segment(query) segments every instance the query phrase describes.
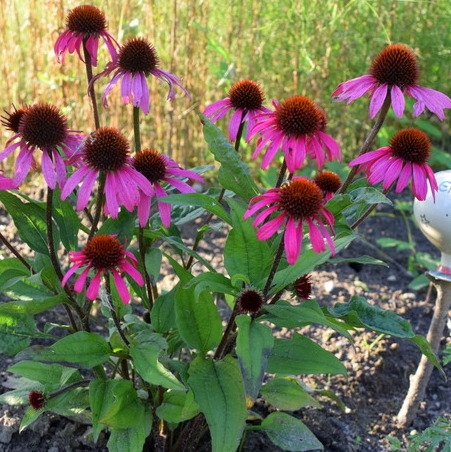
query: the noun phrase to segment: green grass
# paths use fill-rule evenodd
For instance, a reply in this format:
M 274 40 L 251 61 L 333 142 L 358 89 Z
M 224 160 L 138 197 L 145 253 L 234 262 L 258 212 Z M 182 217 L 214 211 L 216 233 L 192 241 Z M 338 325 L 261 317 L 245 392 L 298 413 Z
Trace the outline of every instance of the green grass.
M 182 77 L 193 96 L 193 103 L 179 94 L 173 103 L 166 102 L 167 88 L 153 81 L 151 114 L 143 119 L 143 145 L 167 152 L 187 166 L 212 162 L 201 137 L 201 127 L 194 109 L 202 109 L 211 102 L 225 97 L 231 85 L 244 77 L 262 82 L 269 105 L 271 99 L 283 99 L 295 94 L 306 95 L 318 103 L 328 114 L 328 132 L 338 140 L 347 156 L 353 156 L 372 124 L 367 115 L 368 99 L 362 98 L 349 105 L 331 102 L 330 95 L 338 83 L 365 74 L 371 60 L 386 44 L 400 42 L 412 47 L 418 56 L 422 71 L 420 84 L 451 94 L 451 35 L 449 31 L 451 4 L 448 0 L 427 1 L 359 0 L 342 1 L 272 0 L 126 0 L 122 2 L 98 0 L 91 2 L 105 12 L 111 33 L 121 42 L 130 36 L 141 35 L 154 42 L 161 61 L 161 67 Z M 86 90 L 86 78 L 83 65 L 74 56 L 68 56 L 62 67 L 55 62 L 52 47 L 58 35 L 64 28 L 65 18 L 70 9 L 85 2 L 29 0 L 2 0 L 2 14 L 0 18 L 1 53 L 0 64 L 0 108 L 9 110 L 12 104 L 48 101 L 64 109 L 71 127 L 89 132 L 93 126 Z M 110 109 L 102 111 L 101 124 L 116 127 L 131 135 L 131 107 L 122 107 L 118 87 L 110 95 Z M 401 125 L 392 114 L 387 120 L 393 128 L 417 126 L 410 109 Z M 431 118 L 444 137 L 449 134 L 449 119 L 443 123 Z M 100 49 L 99 70 L 105 66 L 106 50 Z M 2 128 L 0 145 L 2 148 L 9 134 Z M 102 80 L 96 87 L 100 93 L 105 84 Z

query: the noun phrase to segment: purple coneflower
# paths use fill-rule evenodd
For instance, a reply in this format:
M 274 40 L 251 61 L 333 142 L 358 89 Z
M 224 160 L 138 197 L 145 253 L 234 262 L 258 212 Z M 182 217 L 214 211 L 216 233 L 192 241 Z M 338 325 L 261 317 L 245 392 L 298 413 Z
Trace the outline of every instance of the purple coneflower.
M 117 41 L 106 31 L 107 27 L 105 16 L 98 8 L 88 5 L 83 5 L 75 8 L 71 11 L 67 17 L 66 22 L 67 29 L 59 36 L 54 46 L 54 50 L 58 63 L 63 63 L 66 52 L 73 53 L 76 51 L 80 59 L 85 62 L 84 57 L 81 53 L 81 48 L 84 41 L 86 44 L 86 49 L 89 54 L 92 66 L 97 66 L 97 57 L 99 38 L 100 36 L 105 43 L 113 60 L 117 57 L 117 52 L 116 47 L 120 47 Z
M 245 212 L 244 219 L 248 218 L 262 208 L 267 207 L 255 217 L 253 224 L 255 228 L 264 223 L 257 232 L 257 239 L 265 240 L 274 235 L 285 221 L 284 245 L 288 263 L 292 266 L 296 261 L 301 251 L 302 243 L 304 222 L 308 225 L 309 235 L 313 250 L 317 253 L 324 251 L 325 247 L 324 238 L 328 243 L 330 251 L 335 255 L 335 248 L 330 234 L 324 225 L 324 221 L 333 231 L 334 218 L 331 212 L 323 206 L 324 199 L 320 188 L 312 181 L 303 177 L 294 177 L 291 181 L 284 184 L 279 188 L 270 189 L 265 193 L 251 199 L 248 210 Z M 266 222 L 265 221 L 272 213 L 277 213 L 276 217 Z
M 86 295 L 88 299 L 93 300 L 97 298 L 99 291 L 102 276 L 107 273 L 111 273 L 113 277 L 119 295 L 125 304 L 129 303 L 130 299 L 130 294 L 125 283 L 121 277 L 121 273 L 128 273 L 137 284 L 141 286 L 144 284 L 142 276 L 136 268 L 137 264 L 137 260 L 132 253 L 124 249 L 124 245 L 117 239 L 115 235 L 98 235 L 89 240 L 81 252 L 70 251 L 70 261 L 76 264 L 69 269 L 62 280 L 63 287 L 72 275 L 79 269 L 85 267 L 74 284 L 74 290 L 78 293 L 82 292 L 86 284 L 86 280 L 92 268 L 95 272 L 94 276 L 90 282 L 87 289 Z
M 241 123 L 248 121 L 246 137 L 246 141 L 250 141 L 250 133 L 256 122 L 259 114 L 271 112 L 267 108 L 263 107 L 264 95 L 262 88 L 257 82 L 250 80 L 241 80 L 233 85 L 229 92 L 228 97 L 213 103 L 206 108 L 203 113 L 214 122 L 220 119 L 230 110 L 235 110 L 229 122 L 228 132 L 230 141 L 235 141 Z
M 145 149 L 134 156 L 132 166 L 139 172 L 152 184 L 152 193 L 149 197 L 148 193 L 141 192 L 140 199 L 138 206 L 138 217 L 141 227 L 145 227 L 150 215 L 151 202 L 153 195 L 160 198 L 168 195 L 162 185 L 165 182 L 173 186 L 183 193 L 194 193 L 195 191 L 191 186 L 173 176 L 184 177 L 202 182 L 205 180 L 193 171 L 184 170 L 174 161 L 165 155 L 161 154 L 155 150 L 149 149 Z M 169 227 L 171 222 L 171 205 L 160 201 L 157 201 L 159 211 L 162 223 L 165 227 Z
M 324 132 L 327 121 L 325 114 L 314 102 L 303 96 L 293 96 L 280 103 L 273 101 L 275 111 L 261 114 L 257 123 L 251 131 L 250 138 L 259 133 L 260 137 L 255 151 L 251 158 L 255 159 L 264 147 L 268 145 L 261 166 L 262 170 L 267 168 L 279 149 L 284 152 L 288 171 L 293 173 L 302 166 L 307 154 L 316 159 L 318 168 L 322 167 L 326 160 L 340 159 L 340 151 L 339 146 L 334 139 Z
M 61 198 L 65 199 L 83 179 L 78 195 L 77 210 L 83 210 L 88 203 L 92 190 L 99 174 L 103 174 L 105 178 L 105 213 L 117 219 L 119 206 L 123 205 L 127 210 L 132 211 L 139 202 L 140 190 L 150 197 L 154 192 L 148 180 L 132 167 L 132 159 L 129 155 L 129 144 L 125 137 L 116 129 L 107 127 L 101 127 L 88 136 L 81 151 L 81 159 L 84 164 L 69 177 L 61 193 Z
M 0 161 L 4 160 L 17 149 L 20 149 L 15 166 L 14 185 L 19 186 L 25 179 L 31 167 L 35 170 L 37 166 L 34 153 L 38 149 L 42 150 L 41 164 L 44 177 L 49 187 L 53 190 L 58 182 L 60 187 L 64 186 L 66 176 L 65 161 L 75 154 L 83 141 L 84 137 L 67 128 L 67 120 L 54 105 L 39 103 L 29 107 L 18 109 L 14 107 L 14 111 L 3 116 L 2 124 L 15 134 L 7 142 L 7 147 L 0 154 Z M 65 155 L 61 156 L 60 149 L 62 149 Z
M 382 50 L 374 59 L 369 70 L 369 74 L 356 78 L 340 84 L 332 95 L 336 101 L 347 100 L 348 104 L 368 92 L 371 99 L 369 109 L 370 117 L 374 118 L 383 105 L 387 95 L 391 95 L 391 104 L 395 114 L 400 119 L 403 115 L 405 104 L 404 93 L 417 101 L 414 105 L 414 117 L 418 116 L 427 108 L 441 120 L 445 118 L 443 110 L 451 107 L 451 99 L 441 92 L 428 88 L 422 87 L 417 84 L 419 77 L 419 69 L 416 57 L 413 51 L 405 45 L 399 44 L 393 44 Z
M 383 189 L 387 189 L 397 180 L 395 192 L 399 193 L 405 188 L 410 180 L 412 180 L 412 190 L 415 197 L 419 200 L 425 200 L 427 193 L 427 183 L 429 182 L 434 199 L 438 186 L 433 171 L 426 163 L 430 156 L 431 150 L 431 144 L 429 139 L 422 131 L 415 129 L 404 129 L 394 135 L 389 142 L 389 146 L 361 155 L 348 164 L 350 166 L 363 165 L 362 169 L 366 171 L 368 182 L 373 185 L 383 181 Z
M 341 186 L 341 180 L 339 176 L 335 173 L 331 171 L 326 171 L 326 170 L 319 173 L 315 176 L 313 180 L 319 187 L 323 192 L 324 197 L 326 201 L 330 200 L 339 189 Z
M 121 47 L 118 56 L 113 61 L 108 64 L 106 70 L 96 76 L 93 80 L 106 76 L 114 72 L 110 82 L 108 83 L 102 96 L 102 102 L 105 107 L 108 107 L 107 98 L 109 93 L 118 81 L 122 79 L 121 84 L 121 94 L 124 104 L 132 103 L 135 107 L 139 107 L 145 114 L 149 114 L 150 102 L 150 96 L 146 78 L 151 74 L 159 79 L 167 82 L 169 86 L 168 100 L 172 100 L 175 95 L 175 90 L 174 85 L 180 87 L 189 98 L 189 93 L 180 82 L 180 78 L 163 70 L 158 68 L 159 60 L 154 47 L 145 38 L 131 38 Z

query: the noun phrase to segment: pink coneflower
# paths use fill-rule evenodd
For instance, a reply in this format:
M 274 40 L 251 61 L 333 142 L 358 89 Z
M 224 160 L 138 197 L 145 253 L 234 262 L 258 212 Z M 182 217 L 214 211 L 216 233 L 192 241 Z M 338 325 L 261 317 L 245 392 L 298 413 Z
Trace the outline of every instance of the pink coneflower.
M 301 251 L 303 235 L 303 223 L 307 224 L 313 250 L 317 253 L 324 251 L 325 247 L 324 238 L 328 243 L 330 251 L 335 255 L 335 248 L 330 234 L 324 225 L 324 221 L 329 226 L 334 234 L 333 226 L 334 218 L 331 212 L 324 207 L 323 195 L 319 187 L 312 181 L 303 177 L 294 177 L 291 181 L 284 184 L 279 188 L 270 189 L 264 194 L 251 199 L 248 210 L 245 212 L 244 219 L 248 218 L 262 208 L 267 207 L 255 217 L 252 225 L 256 228 L 263 223 L 257 232 L 257 239 L 265 240 L 274 235 L 285 221 L 284 245 L 288 263 L 292 266 L 296 261 Z M 266 222 L 265 221 L 272 213 L 277 213 L 276 217 Z
M 189 93 L 180 82 L 180 78 L 163 70 L 158 68 L 159 60 L 154 47 L 145 38 L 131 38 L 121 47 L 118 55 L 113 61 L 108 64 L 106 70 L 96 76 L 93 80 L 106 76 L 114 72 L 111 80 L 107 85 L 102 97 L 102 102 L 105 107 L 108 107 L 107 98 L 109 93 L 119 80 L 121 80 L 121 94 L 124 104 L 132 103 L 135 107 L 139 107 L 145 114 L 149 114 L 150 102 L 150 96 L 146 78 L 151 74 L 159 79 L 168 83 L 169 87 L 168 100 L 172 100 L 175 95 L 175 90 L 174 85 L 180 87 L 189 98 Z
M 87 5 L 75 7 L 67 16 L 66 23 L 67 29 L 59 36 L 54 46 L 54 51 L 58 62 L 63 63 L 66 52 L 73 53 L 76 51 L 80 59 L 85 62 L 84 57 L 81 53 L 81 48 L 84 41 L 86 44 L 86 49 L 89 54 L 92 66 L 97 66 L 97 57 L 99 38 L 102 38 L 106 45 L 113 60 L 117 57 L 117 52 L 116 47 L 120 47 L 117 41 L 106 31 L 107 27 L 105 16 L 100 10 L 93 6 Z
M 61 193 L 61 198 L 65 199 L 83 179 L 82 184 L 78 194 L 77 209 L 82 211 L 88 203 L 91 193 L 99 173 L 105 176 L 105 213 L 117 219 L 119 206 L 123 205 L 127 210 L 132 211 L 139 202 L 140 196 L 140 190 L 149 196 L 153 194 L 153 190 L 147 179 L 132 167 L 132 159 L 129 155 L 129 144 L 125 137 L 116 129 L 107 127 L 102 127 L 90 134 L 86 140 L 81 151 L 81 159 L 84 164 L 69 177 Z
M 168 195 L 162 185 L 165 182 L 173 186 L 183 193 L 194 193 L 195 191 L 191 186 L 173 176 L 184 177 L 202 182 L 205 180 L 193 171 L 184 170 L 174 161 L 165 155 L 151 149 L 145 149 L 134 156 L 133 161 L 133 167 L 144 176 L 151 184 L 153 188 L 151 196 L 141 192 L 140 200 L 138 204 L 138 216 L 139 222 L 142 227 L 146 225 L 150 215 L 151 202 L 153 195 L 160 198 Z M 159 211 L 162 223 L 165 227 L 169 227 L 171 222 L 171 205 L 160 201 L 157 201 Z
M 259 133 L 260 137 L 255 151 L 251 158 L 255 159 L 265 146 L 268 146 L 261 165 L 262 170 L 267 168 L 279 149 L 284 152 L 288 170 L 291 174 L 301 167 L 307 154 L 316 159 L 318 168 L 322 167 L 326 160 L 340 159 L 340 151 L 339 146 L 334 139 L 324 132 L 327 121 L 325 114 L 314 102 L 303 96 L 293 96 L 280 103 L 273 101 L 276 111 L 262 114 L 257 123 L 251 131 L 250 138 Z
M 418 116 L 427 108 L 441 120 L 445 118 L 443 110 L 451 107 L 451 99 L 444 94 L 433 89 L 422 87 L 417 84 L 419 77 L 419 69 L 416 57 L 413 51 L 405 45 L 395 44 L 384 48 L 374 59 L 369 70 L 369 74 L 356 78 L 340 84 L 332 95 L 336 101 L 347 100 L 348 104 L 369 92 L 371 100 L 369 108 L 370 117 L 374 118 L 383 105 L 387 95 L 391 95 L 391 104 L 395 114 L 400 119 L 403 115 L 405 104 L 404 93 L 417 101 L 414 105 L 414 117 Z
M 400 192 L 404 189 L 410 180 L 412 180 L 412 190 L 415 197 L 419 200 L 425 200 L 427 193 L 427 183 L 429 182 L 434 199 L 438 186 L 433 171 L 426 162 L 429 158 L 431 151 L 431 144 L 429 139 L 422 131 L 415 129 L 404 129 L 394 135 L 389 142 L 390 146 L 384 147 L 362 155 L 350 162 L 348 166 L 353 166 L 362 164 L 367 174 L 368 182 L 374 185 L 383 181 L 383 189 L 387 189 L 397 180 L 395 192 Z
M 331 171 L 322 171 L 315 176 L 313 180 L 319 187 L 323 192 L 326 201 L 330 200 L 339 189 L 341 186 L 341 180 L 339 176 L 335 173 Z
M 250 80 L 241 80 L 233 85 L 229 92 L 228 97 L 213 103 L 206 108 L 203 113 L 214 122 L 220 119 L 230 110 L 235 110 L 229 122 L 228 132 L 230 141 L 235 141 L 241 123 L 248 122 L 246 136 L 246 141 L 250 141 L 250 133 L 256 122 L 259 114 L 271 112 L 267 108 L 263 107 L 264 95 L 262 88 L 257 82 Z
M 13 179 L 7 177 L 2 174 L 1 173 L 4 171 L 0 170 L 0 186 L 0 190 L 4 190 L 15 189 L 19 187 L 14 183 Z
M 20 149 L 15 166 L 14 184 L 18 186 L 24 181 L 31 167 L 35 170 L 37 166 L 34 153 L 38 149 L 42 150 L 41 164 L 44 177 L 49 187 L 54 190 L 57 182 L 62 187 L 65 181 L 66 174 L 65 161 L 76 153 L 82 142 L 84 137 L 67 128 L 67 120 L 54 105 L 40 103 L 17 110 L 14 106 L 14 111 L 3 116 L 2 124 L 15 133 L 7 142 L 7 146 L 0 155 L 0 161 L 4 160 L 17 149 Z M 65 153 L 62 157 L 60 153 L 61 149 Z
M 137 269 L 137 260 L 132 253 L 124 249 L 124 245 L 117 239 L 115 235 L 98 235 L 89 240 L 83 250 L 79 252 L 70 251 L 70 261 L 76 264 L 69 269 L 62 280 L 63 287 L 72 275 L 80 268 L 85 267 L 77 279 L 74 285 L 74 290 L 78 293 L 82 292 L 86 284 L 87 278 L 92 268 L 95 272 L 94 276 L 90 282 L 87 289 L 86 295 L 88 299 L 93 300 L 97 298 L 99 291 L 102 276 L 107 273 L 111 273 L 113 277 L 119 295 L 125 304 L 129 303 L 130 299 L 130 294 L 125 283 L 121 277 L 121 273 L 128 273 L 137 284 L 141 286 L 144 284 L 142 276 Z

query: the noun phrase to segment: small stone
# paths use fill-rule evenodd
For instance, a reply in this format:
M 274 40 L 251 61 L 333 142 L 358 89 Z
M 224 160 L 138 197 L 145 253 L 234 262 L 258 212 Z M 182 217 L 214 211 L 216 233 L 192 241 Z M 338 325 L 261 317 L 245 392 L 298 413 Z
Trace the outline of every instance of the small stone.
M 398 281 L 397 280 L 397 279 L 395 275 L 391 275 L 387 277 L 387 281 L 392 282 Z
M 324 290 L 329 293 L 330 292 L 334 289 L 335 285 L 334 281 L 330 280 L 324 283 Z
M 393 343 L 390 345 L 390 349 L 393 350 L 395 350 L 399 348 L 399 344 L 397 343 Z

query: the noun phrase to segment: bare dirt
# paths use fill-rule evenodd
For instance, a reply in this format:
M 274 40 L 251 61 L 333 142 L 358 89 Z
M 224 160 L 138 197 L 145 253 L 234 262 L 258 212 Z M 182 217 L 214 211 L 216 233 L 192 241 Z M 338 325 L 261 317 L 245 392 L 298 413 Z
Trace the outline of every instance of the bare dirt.
M 374 452 L 390 450 L 386 435 L 393 435 L 402 440 L 407 438 L 412 429 L 420 431 L 430 426 L 437 417 L 451 413 L 451 385 L 434 369 L 425 399 L 412 426 L 403 430 L 397 429 L 395 417 L 408 390 L 410 376 L 415 370 L 421 354 L 416 346 L 405 340 L 396 340 L 386 336 L 376 343 L 377 334 L 360 331 L 354 334 L 354 347 L 342 336 L 325 329 L 311 327 L 303 331 L 337 356 L 346 365 L 348 377 L 336 376 L 328 378 L 322 376 L 307 378 L 305 382 L 316 387 L 333 391 L 346 407 L 344 412 L 335 402 L 321 397 L 322 408 L 308 407 L 292 413 L 308 425 L 329 452 Z M 410 321 L 415 332 L 425 335 L 429 326 L 435 297 L 434 290 L 427 301 L 425 288 L 416 293 L 407 287 L 413 277 L 405 270 L 411 251 L 396 252 L 388 251 L 391 261 L 389 267 L 370 265 L 325 265 L 312 274 L 314 297 L 323 306 L 332 306 L 337 302 L 345 302 L 353 295 L 362 295 L 378 306 L 395 312 Z M 90 439 L 90 427 L 56 415 L 46 414 L 19 435 L 18 430 L 24 408 L 0 406 L 0 452 L 53 452 L 104 451 L 107 437 L 103 435 L 95 446 Z M 380 258 L 379 252 L 374 246 L 378 237 L 389 237 L 401 240 L 408 240 L 403 218 L 390 207 L 384 207 L 362 225 L 359 232 L 370 244 L 357 240 L 339 256 L 359 256 L 365 254 Z M 263 433 L 251 432 L 247 435 L 243 451 L 279 451 Z M 215 266 L 219 264 L 217 251 L 223 246 L 224 236 L 216 234 L 208 236 L 200 249 Z M 417 252 L 428 252 L 437 259 L 440 254 L 414 226 L 413 233 Z M 7 369 L 14 361 L 8 357 L 0 354 L 0 393 L 9 390 Z M 258 399 L 253 411 L 265 416 L 275 409 Z M 451 377 L 451 364 L 444 368 L 449 381 Z M 209 451 L 209 443 L 204 443 L 198 450 Z M 443 337 L 442 350 L 450 339 Z M 286 331 L 282 330 L 276 334 L 285 335 Z M 41 320 L 48 320 L 45 313 Z

